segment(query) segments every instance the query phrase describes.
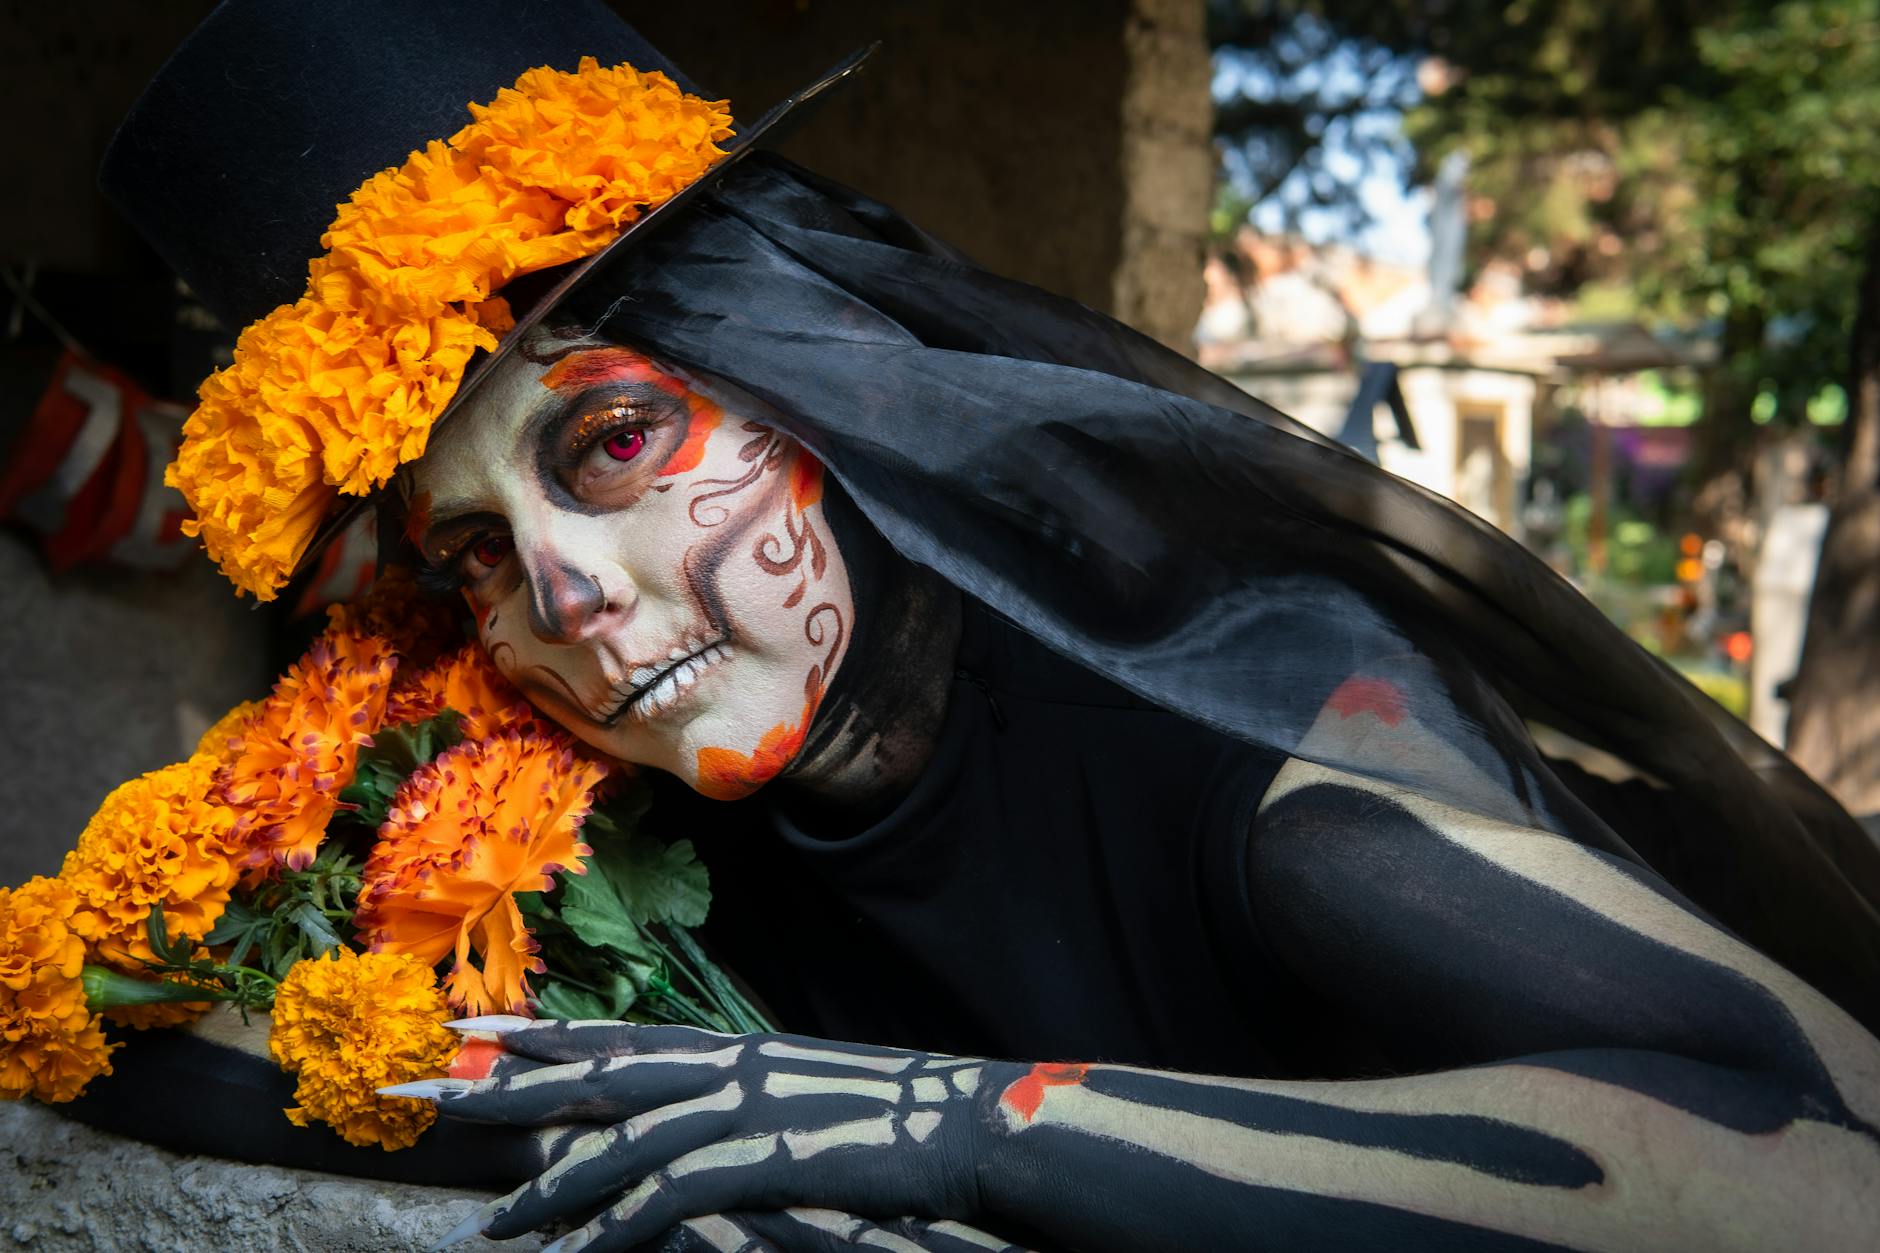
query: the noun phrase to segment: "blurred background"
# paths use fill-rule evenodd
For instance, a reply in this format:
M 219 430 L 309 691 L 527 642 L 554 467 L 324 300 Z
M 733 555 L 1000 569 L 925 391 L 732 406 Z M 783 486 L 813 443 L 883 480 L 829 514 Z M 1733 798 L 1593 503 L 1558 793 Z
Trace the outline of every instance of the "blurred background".
M 724 0 L 709 10 L 619 0 L 616 9 L 746 119 L 860 43 L 884 43 L 868 75 L 790 139 L 787 154 L 890 203 L 988 265 L 1112 313 L 1511 534 L 1576 583 L 1634 637 L 1789 752 L 1858 814 L 1880 814 L 1880 146 L 1880 0 L 1512 0 L 1025 0 Z M 182 501 L 160 484 L 191 394 L 232 343 L 95 193 L 94 172 L 115 125 L 162 60 L 212 6 L 202 0 L 79 0 L 62 5 L 0 5 L 0 105 L 10 126 L 8 195 L 0 205 L 0 659 L 12 715 L 0 722 L 0 883 L 51 870 L 111 786 L 183 756 L 212 718 L 267 686 L 327 603 L 369 579 L 369 545 L 346 544 L 273 606 L 241 603 L 177 529 Z

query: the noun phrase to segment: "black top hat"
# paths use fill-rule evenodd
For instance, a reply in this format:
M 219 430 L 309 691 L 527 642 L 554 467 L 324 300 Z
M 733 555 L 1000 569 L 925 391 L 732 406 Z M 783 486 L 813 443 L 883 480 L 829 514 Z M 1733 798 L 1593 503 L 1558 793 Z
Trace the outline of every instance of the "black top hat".
M 224 0 L 166 63 L 127 117 L 106 154 L 100 180 L 105 193 L 229 329 L 238 330 L 302 296 L 312 261 L 341 204 L 371 176 L 463 128 L 470 103 L 488 103 L 532 67 L 573 71 L 583 57 L 665 73 L 687 91 L 698 92 L 677 68 L 599 0 Z M 508 287 L 516 324 L 496 350 L 469 365 L 441 422 L 488 376 L 488 370 L 584 279 L 677 213 L 833 86 L 853 73 L 874 49 L 856 53 L 737 132 L 707 174 L 635 220 L 607 248 L 539 279 Z M 356 496 L 329 517 L 300 554 L 300 571 L 370 502 Z
M 469 121 L 468 102 L 488 102 L 532 66 L 573 70 L 582 56 L 664 72 L 695 94 L 690 79 L 599 0 L 225 0 L 174 53 L 128 115 L 106 154 L 100 181 L 105 193 L 228 328 L 236 331 L 303 293 L 309 264 L 340 203 L 371 176 L 433 140 L 447 138 Z M 561 287 L 531 310 L 537 318 L 581 275 L 712 182 L 795 111 L 855 69 L 864 51 L 796 93 L 726 144 L 727 157 L 686 193 L 645 214 L 606 251 L 572 268 Z

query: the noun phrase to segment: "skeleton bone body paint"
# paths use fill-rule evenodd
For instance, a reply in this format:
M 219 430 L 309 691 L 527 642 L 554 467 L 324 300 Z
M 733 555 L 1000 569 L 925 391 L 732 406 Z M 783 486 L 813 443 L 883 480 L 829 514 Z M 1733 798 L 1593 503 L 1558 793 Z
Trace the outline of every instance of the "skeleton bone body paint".
M 791 764 L 847 647 L 854 604 L 841 554 L 825 539 L 821 467 L 808 452 L 778 432 L 724 411 L 630 349 L 537 330 L 438 433 L 411 475 L 412 529 L 433 582 L 461 588 L 491 659 L 539 707 L 593 747 L 622 760 L 667 770 L 708 796 L 731 800 L 748 794 Z

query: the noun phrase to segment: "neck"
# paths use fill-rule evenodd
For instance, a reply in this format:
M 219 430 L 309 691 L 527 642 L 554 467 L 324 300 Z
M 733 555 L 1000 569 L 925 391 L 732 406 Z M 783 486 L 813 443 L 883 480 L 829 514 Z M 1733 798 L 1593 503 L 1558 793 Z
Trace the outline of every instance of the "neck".
M 829 491 L 824 516 L 849 574 L 855 605 L 854 634 L 800 753 L 782 778 L 779 799 L 805 827 L 837 834 L 864 826 L 888 812 L 911 788 L 930 759 L 945 714 L 960 634 L 959 594 L 937 575 L 900 557 L 840 491 Z

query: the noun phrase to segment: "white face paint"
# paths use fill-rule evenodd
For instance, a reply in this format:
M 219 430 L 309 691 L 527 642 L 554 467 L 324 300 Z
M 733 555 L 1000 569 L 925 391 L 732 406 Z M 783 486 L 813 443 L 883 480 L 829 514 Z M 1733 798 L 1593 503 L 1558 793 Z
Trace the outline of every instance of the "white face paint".
M 630 350 L 591 341 L 561 339 L 537 329 L 435 433 L 412 473 L 412 532 L 434 575 L 460 583 L 491 659 L 543 712 L 607 755 L 671 772 L 707 795 L 729 799 L 747 794 L 781 771 L 795 755 L 847 644 L 854 609 L 846 572 L 824 524 L 820 465 L 793 440 L 714 405 Z

